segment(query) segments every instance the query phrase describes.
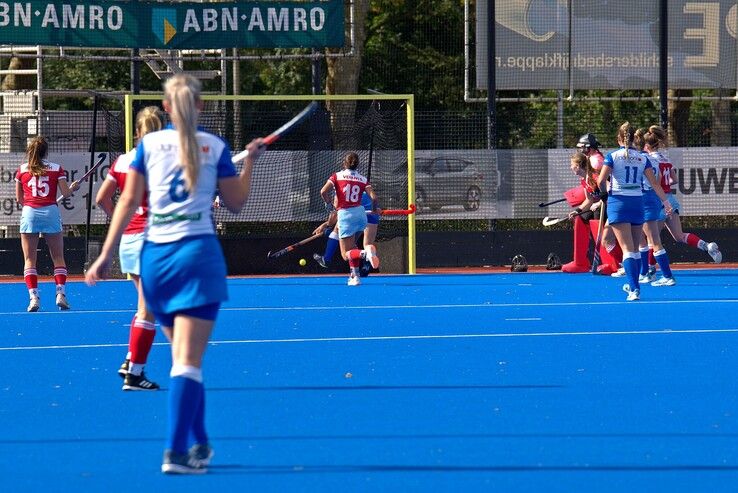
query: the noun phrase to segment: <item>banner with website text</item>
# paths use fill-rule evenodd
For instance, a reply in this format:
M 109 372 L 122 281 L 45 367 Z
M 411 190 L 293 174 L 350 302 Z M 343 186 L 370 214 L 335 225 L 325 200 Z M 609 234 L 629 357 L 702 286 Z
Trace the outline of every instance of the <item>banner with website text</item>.
M 487 54 L 487 1 L 476 1 L 476 84 L 478 89 L 486 90 L 488 62 L 495 63 L 497 90 L 540 89 L 658 89 L 660 60 L 660 31 L 659 1 L 623 0 L 616 2 L 605 0 L 496 0 L 495 5 L 495 32 L 496 52 L 493 58 Z M 738 8 L 735 0 L 694 1 L 690 0 L 667 0 L 668 84 L 670 88 L 690 89 L 736 88 L 736 39 Z
M 341 47 L 344 43 L 344 6 L 342 0 L 276 2 L 262 1 L 214 3 L 133 1 L 75 2 L 30 0 L 32 1 L 0 1 L 0 44 L 69 46 L 113 48 L 201 49 L 206 48 L 308 48 Z

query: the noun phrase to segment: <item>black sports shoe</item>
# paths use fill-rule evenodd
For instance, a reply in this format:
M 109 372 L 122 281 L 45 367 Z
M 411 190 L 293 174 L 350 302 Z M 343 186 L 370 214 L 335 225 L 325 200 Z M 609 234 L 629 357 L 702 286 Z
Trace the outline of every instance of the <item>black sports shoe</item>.
M 314 260 L 323 268 L 327 270 L 328 266 L 323 256 L 319 255 L 318 253 L 314 253 L 313 256 Z
M 129 371 L 130 364 L 130 360 L 126 358 L 119 368 L 118 371 L 118 375 L 124 380 Z
M 208 444 L 195 444 L 190 448 L 189 453 L 190 457 L 198 462 L 201 466 L 208 466 L 212 457 L 214 456 L 214 451 L 212 447 Z
M 207 472 L 207 468 L 194 458 L 188 453 L 184 454 L 180 454 L 170 450 L 166 450 L 164 453 L 161 469 L 162 473 L 169 474 L 203 474 Z
M 157 390 L 161 387 L 156 383 L 147 379 L 144 372 L 142 372 L 141 375 L 135 375 L 131 373 L 126 374 L 122 388 L 124 390 L 133 390 L 140 391 L 138 390 L 149 391 Z

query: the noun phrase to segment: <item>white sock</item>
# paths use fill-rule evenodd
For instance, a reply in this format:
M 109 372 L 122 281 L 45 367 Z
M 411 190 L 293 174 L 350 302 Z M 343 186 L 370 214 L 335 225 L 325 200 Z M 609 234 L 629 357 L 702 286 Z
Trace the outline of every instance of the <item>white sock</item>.
M 29 296 L 32 298 L 38 298 L 39 296 L 39 292 L 38 288 L 33 288 L 28 290 L 29 292 Z

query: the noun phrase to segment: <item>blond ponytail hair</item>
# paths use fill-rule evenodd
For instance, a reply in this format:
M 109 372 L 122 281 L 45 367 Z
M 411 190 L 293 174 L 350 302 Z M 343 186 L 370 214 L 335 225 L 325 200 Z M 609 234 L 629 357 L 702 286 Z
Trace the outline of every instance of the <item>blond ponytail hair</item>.
M 163 119 L 162 114 L 159 108 L 155 106 L 148 106 L 138 111 L 136 118 L 136 133 L 138 138 L 141 138 L 145 135 L 152 132 L 161 130 L 163 125 Z
M 42 176 L 46 174 L 46 166 L 43 160 L 47 155 L 48 151 L 48 144 L 45 138 L 41 136 L 37 136 L 30 141 L 27 147 L 26 153 L 28 161 L 28 169 L 30 174 L 34 176 Z
M 200 158 L 198 144 L 196 138 L 199 111 L 196 105 L 200 100 L 201 83 L 190 75 L 178 74 L 167 80 L 164 87 L 166 100 L 169 102 L 171 119 L 179 135 L 179 155 L 180 165 L 183 170 L 186 189 L 191 192 L 195 189 L 199 175 L 200 167 Z

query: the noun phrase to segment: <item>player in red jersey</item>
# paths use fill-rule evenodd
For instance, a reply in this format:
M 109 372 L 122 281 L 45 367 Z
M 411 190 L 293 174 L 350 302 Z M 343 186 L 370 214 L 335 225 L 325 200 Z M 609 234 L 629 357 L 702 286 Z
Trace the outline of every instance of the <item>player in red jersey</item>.
M 117 373 L 124 379 L 123 390 L 157 390 L 160 386 L 147 378 L 144 372 L 144 367 L 155 336 L 155 317 L 147 308 L 140 280 L 140 254 L 143 243 L 148 214 L 148 206 L 146 195 L 124 231 L 120 241 L 119 252 L 122 273 L 128 274 L 136 288 L 138 295 L 137 311 L 131 322 L 129 337 L 128 353 Z M 116 190 L 124 190 L 129 166 L 135 156 L 135 149 L 118 157 L 107 175 L 96 196 L 97 205 L 111 217 L 114 208 L 113 199 Z M 149 106 L 138 112 L 136 119 L 136 138 L 139 139 L 150 132 L 162 130 L 162 114 L 157 106 Z
M 68 186 L 65 172 L 59 164 L 49 162 L 45 160 L 48 153 L 48 143 L 43 137 L 39 136 L 31 140 L 26 151 L 28 162 L 21 165 L 16 174 L 16 200 L 23 206 L 20 226 L 21 240 L 24 257 L 24 277 L 31 299 L 26 311 L 35 312 L 41 309 L 36 266 L 39 235 L 43 232 L 54 266 L 54 277 L 56 285 L 56 304 L 60 310 L 69 310 L 69 304 L 66 298 L 65 288 L 67 272 L 64 256 L 61 216 L 56 201 L 58 190 L 66 198 L 79 188 L 79 183 L 75 182 Z
M 372 209 L 377 210 L 377 198 L 366 177 L 356 171 L 359 164 L 358 153 L 350 152 L 345 157 L 342 164 L 343 170 L 333 174 L 322 187 L 320 193 L 329 212 L 334 209 L 333 192 L 335 192 L 339 238 L 339 242 L 343 258 L 348 261 L 350 268 L 349 286 L 355 286 L 360 284 L 360 263 L 365 258 L 376 269 L 379 265 L 379 259 L 376 254 L 376 247 L 372 244 L 365 244 L 363 251 L 358 249 L 355 238 L 356 234 L 363 231 L 367 224 L 367 213 L 362 203 L 362 196 L 365 190 L 372 201 Z
M 679 215 L 680 205 L 676 196 L 676 185 L 678 184 L 676 170 L 666 154 L 666 148 L 668 139 L 666 131 L 660 126 L 652 125 L 644 135 L 645 149 L 652 161 L 658 163 L 660 174 L 661 186 L 668 198 L 673 210 L 672 216 L 668 217 L 662 214 L 661 227 L 665 225 L 676 242 L 683 243 L 707 252 L 712 258 L 715 263 L 721 263 L 722 255 L 716 242 L 706 242 L 695 234 L 683 232 Z

